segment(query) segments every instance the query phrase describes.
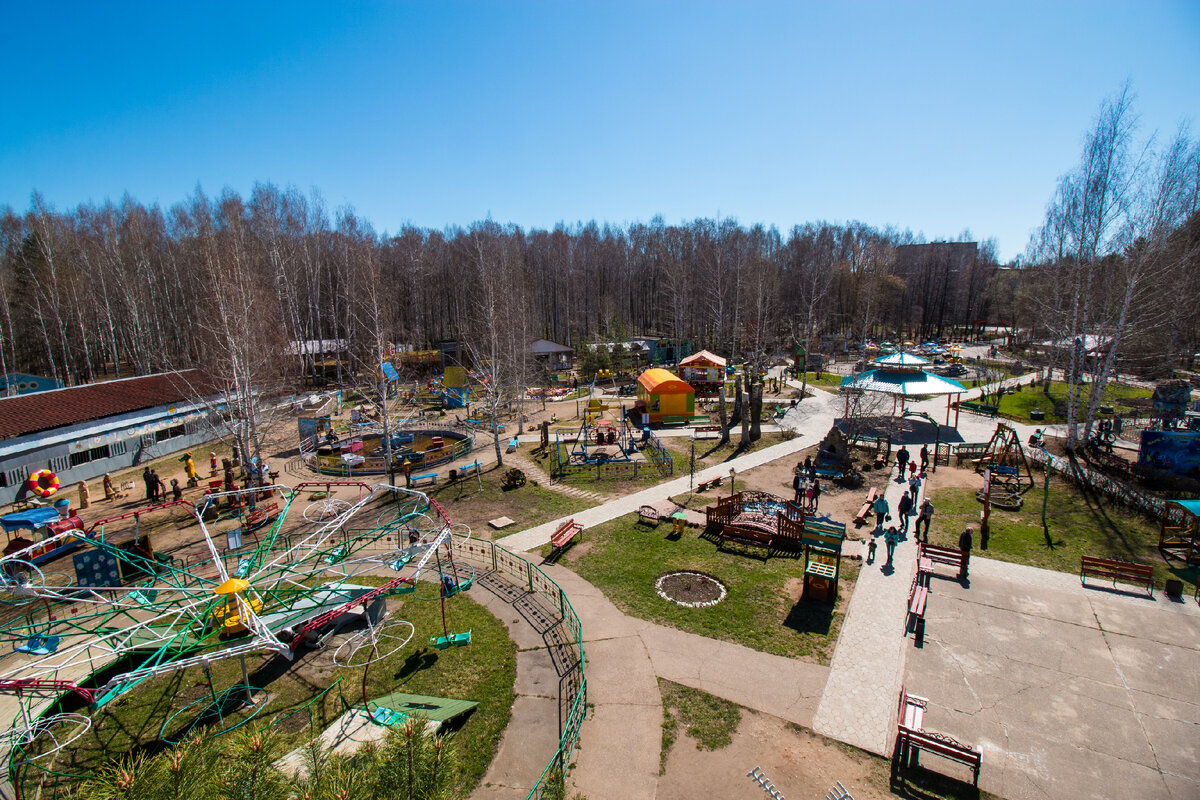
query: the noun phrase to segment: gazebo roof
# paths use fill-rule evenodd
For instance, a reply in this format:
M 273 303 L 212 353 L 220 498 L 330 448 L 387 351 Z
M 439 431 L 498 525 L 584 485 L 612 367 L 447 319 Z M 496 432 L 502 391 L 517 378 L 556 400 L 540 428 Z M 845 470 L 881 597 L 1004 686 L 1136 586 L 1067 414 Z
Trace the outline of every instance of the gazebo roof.
M 702 350 L 694 354 L 683 359 L 679 363 L 680 367 L 688 366 L 692 367 L 726 367 L 726 359 L 720 357 L 707 350 Z
M 1169 500 L 1168 503 L 1182 507 L 1186 511 L 1193 516 L 1200 517 L 1200 500 Z
M 693 387 L 665 369 L 653 368 L 645 371 L 638 377 L 638 385 L 649 394 L 683 394 L 694 393 Z
M 873 362 L 883 367 L 919 368 L 929 364 L 929 360 L 909 353 L 899 352 L 875 358 Z
M 960 383 L 934 374 L 921 371 L 903 371 L 889 370 L 881 368 L 867 371 L 844 378 L 841 383 L 842 388 L 852 388 L 909 397 L 957 394 L 968 391 Z

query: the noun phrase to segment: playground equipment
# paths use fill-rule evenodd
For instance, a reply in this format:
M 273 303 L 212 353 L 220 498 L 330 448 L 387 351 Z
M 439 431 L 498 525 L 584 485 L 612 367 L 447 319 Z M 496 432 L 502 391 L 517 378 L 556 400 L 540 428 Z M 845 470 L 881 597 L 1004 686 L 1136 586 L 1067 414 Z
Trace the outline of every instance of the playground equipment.
M 981 537 L 986 535 L 990 506 L 1012 511 L 1019 510 L 1023 502 L 1023 494 L 1033 487 L 1033 478 L 1019 437 L 1015 430 L 1003 423 L 999 423 L 996 430 L 976 464 L 976 470 L 985 474 L 985 485 L 976 492 L 976 499 L 986 505 L 981 522 Z
M 638 379 L 637 397 L 650 423 L 671 424 L 686 424 L 691 421 L 695 411 L 695 392 L 691 386 L 667 370 L 659 368 L 652 368 L 642 373 Z
M 1167 500 L 1161 520 L 1159 550 L 1165 557 L 1180 559 L 1185 567 L 1200 566 L 1200 500 Z
M 389 432 L 389 442 L 394 471 L 401 471 L 406 460 L 411 471 L 423 470 L 465 456 L 474 447 L 474 434 L 472 428 L 442 425 L 437 427 L 424 428 L 409 424 L 392 426 Z M 334 441 L 324 441 L 305 453 L 302 443 L 302 457 L 306 466 L 320 474 L 347 477 L 365 475 L 383 475 L 389 472 L 386 456 L 387 451 L 381 427 L 374 424 L 361 425 L 354 436 Z
M 415 593 L 423 571 L 437 569 L 438 600 L 443 604 L 444 637 L 454 645 L 468 644 L 471 633 L 452 633 L 446 621 L 448 599 L 471 586 L 474 572 L 453 560 L 452 548 L 470 537 L 467 527 L 453 525 L 443 509 L 422 493 L 384 485 L 371 488 L 354 505 L 328 507 L 283 536 L 279 531 L 303 483 L 294 494 L 282 487 L 285 506 L 255 544 L 222 554 L 206 521 L 209 507 L 230 499 L 244 509 L 260 495 L 261 489 L 205 495 L 198 508 L 181 501 L 106 518 L 85 531 L 57 533 L 58 538 L 77 537 L 86 547 L 74 560 L 78 586 L 68 587 L 28 561 L 28 548 L 0 558 L 0 605 L 18 607 L 0 617 L 0 637 L 17 652 L 0 663 L 0 692 L 16 693 L 26 727 L 9 735 L 13 748 L 27 746 L 34 730 L 26 697 L 56 697 L 72 690 L 99 709 L 153 677 L 196 667 L 206 670 L 216 661 L 272 652 L 290 660 L 301 646 L 322 645 L 357 608 L 368 618 L 368 631 L 342 652 L 341 661 L 360 665 L 380 659 L 380 648 L 394 652 L 411 638 L 402 621 L 379 622 L 375 611 L 389 595 Z M 253 690 L 245 679 L 221 691 L 210 684 L 210 693 L 165 719 L 161 733 L 176 739 L 203 721 L 220 734 L 246 722 L 245 701 Z M 155 552 L 140 517 L 185 509 L 197 526 L 197 548 L 188 554 Z M 406 554 L 405 573 L 375 588 L 354 584 L 353 577 L 397 563 Z M 116 532 L 117 523 L 133 521 L 133 539 L 121 542 Z M 44 741 L 45 747 L 63 747 L 76 733 Z M 425 512 L 436 508 L 438 522 Z M 364 519 L 379 511 L 374 524 Z M 39 745 L 39 758 L 49 752 Z
M 604 419 L 592 420 L 588 414 L 584 419 L 570 444 L 569 463 L 578 464 L 591 464 L 618 461 L 630 461 L 637 452 L 636 435 L 627 418 L 622 418 L 615 422 Z

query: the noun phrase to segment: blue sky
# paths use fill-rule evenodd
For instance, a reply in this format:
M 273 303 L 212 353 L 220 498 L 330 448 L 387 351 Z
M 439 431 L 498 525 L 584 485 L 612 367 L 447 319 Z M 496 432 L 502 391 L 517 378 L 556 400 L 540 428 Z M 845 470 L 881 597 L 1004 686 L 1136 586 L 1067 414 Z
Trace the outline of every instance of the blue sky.
M 0 0 L 0 65 L 6 78 L 0 122 L 0 204 L 24 211 L 35 188 L 58 210 L 124 195 L 169 207 L 201 186 L 212 195 L 227 187 L 246 194 L 258 180 L 321 192 L 331 209 L 350 204 L 381 232 L 407 223 L 438 228 L 488 217 L 533 228 L 593 219 L 621 224 L 662 215 L 669 222 L 720 215 L 780 227 L 821 219 L 906 227 L 929 238 L 996 237 L 1004 260 L 1022 253 L 1059 176 L 1076 162 L 1084 134 L 1104 97 L 1131 79 L 1143 134 L 1170 135 L 1182 120 L 1200 120 L 1200 2 L 795 3 L 747 2 L 548 2 L 28 3 Z

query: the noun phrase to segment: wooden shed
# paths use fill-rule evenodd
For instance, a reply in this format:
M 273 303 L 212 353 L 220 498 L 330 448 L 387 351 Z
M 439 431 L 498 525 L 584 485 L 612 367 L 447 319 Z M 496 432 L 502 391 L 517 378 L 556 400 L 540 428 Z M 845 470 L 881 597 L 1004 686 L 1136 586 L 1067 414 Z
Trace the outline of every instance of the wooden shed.
M 691 386 L 667 370 L 659 368 L 652 368 L 642 373 L 638 378 L 637 397 L 645 407 L 652 423 L 680 424 L 688 422 L 694 412 L 695 404 L 695 392 Z
M 679 364 L 680 372 L 683 380 L 693 387 L 696 395 L 700 397 L 717 397 L 723 388 L 726 375 L 726 360 L 706 350 L 701 351 L 685 358 Z

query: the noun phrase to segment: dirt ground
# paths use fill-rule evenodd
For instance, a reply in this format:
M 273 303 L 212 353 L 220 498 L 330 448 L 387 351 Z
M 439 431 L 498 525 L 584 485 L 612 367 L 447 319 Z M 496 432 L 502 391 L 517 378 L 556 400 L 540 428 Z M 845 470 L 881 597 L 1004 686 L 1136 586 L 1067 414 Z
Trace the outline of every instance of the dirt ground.
M 730 745 L 714 752 L 698 750 L 692 738 L 681 732 L 668 757 L 665 774 L 659 779 L 656 797 L 660 800 L 690 800 L 697 797 L 709 797 L 733 800 L 760 800 L 769 796 L 761 785 L 747 775 L 756 765 L 780 794 L 790 800 L 823 800 L 838 781 L 858 800 L 893 797 L 887 789 L 889 768 L 884 760 L 822 738 L 779 718 L 743 709 L 741 721 Z

